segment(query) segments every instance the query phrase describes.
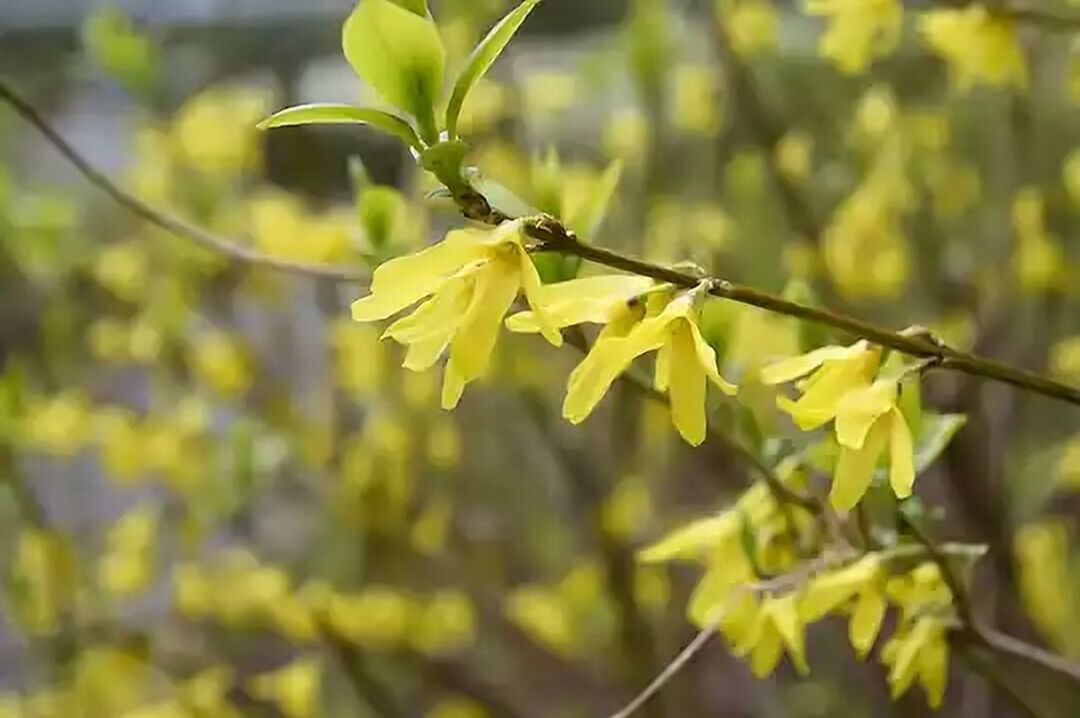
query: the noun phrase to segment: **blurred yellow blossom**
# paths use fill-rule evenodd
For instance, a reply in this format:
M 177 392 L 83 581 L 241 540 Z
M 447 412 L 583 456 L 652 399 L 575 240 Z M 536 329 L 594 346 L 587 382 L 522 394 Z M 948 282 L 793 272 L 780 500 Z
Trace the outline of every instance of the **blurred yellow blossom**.
M 777 43 L 779 21 L 775 7 L 767 0 L 741 0 L 732 4 L 726 0 L 719 0 L 716 4 L 718 14 L 726 28 L 733 50 L 742 57 L 754 57 L 774 50 Z
M 644 159 L 650 139 L 651 129 L 648 118 L 641 110 L 634 108 L 622 108 L 615 111 L 607 118 L 603 128 L 603 145 L 608 155 L 621 160 L 627 165 L 637 165 Z
M 134 508 L 125 514 L 111 527 L 106 536 L 106 550 L 98 565 L 98 584 L 106 593 L 123 598 L 139 594 L 147 588 L 154 577 L 158 523 L 158 511 L 150 505 L 143 505 Z
M 710 135 L 718 130 L 722 119 L 720 111 L 719 78 L 713 68 L 701 65 L 681 64 L 675 68 L 673 79 L 671 114 L 675 127 L 689 134 Z
M 804 182 L 809 178 L 812 168 L 813 138 L 805 132 L 797 131 L 790 131 L 782 136 L 775 149 L 775 159 L 777 166 L 784 176 L 793 181 Z
M 47 453 L 68 458 L 73 456 L 81 450 L 90 436 L 91 424 L 91 414 L 90 407 L 85 397 L 76 392 L 67 392 L 48 399 L 37 399 L 28 404 L 23 428 L 25 440 L 29 447 Z
M 882 660 L 889 668 L 888 680 L 894 700 L 907 691 L 917 679 L 926 694 L 929 705 L 936 710 L 942 704 L 948 680 L 948 658 L 947 623 L 929 615 L 906 624 L 893 635 L 882 648 Z
M 100 444 L 102 462 L 108 478 L 121 485 L 129 484 L 139 477 L 147 466 L 145 436 L 141 431 L 138 420 L 134 413 L 117 407 L 110 407 L 96 411 L 92 420 L 97 439 Z
M 930 48 L 948 63 L 954 84 L 961 89 L 967 89 L 977 84 L 1023 87 L 1027 85 L 1027 70 L 1024 57 L 1018 44 L 1012 20 L 1000 15 L 992 15 L 984 5 L 975 4 L 956 9 L 937 9 L 924 12 L 919 19 L 919 29 Z
M 419 651 L 428 655 L 441 655 L 459 651 L 471 645 L 476 631 L 476 611 L 468 596 L 458 591 L 444 590 L 432 595 L 417 613 L 413 626 L 409 633 L 410 644 Z
M 579 90 L 577 77 L 573 73 L 550 70 L 533 70 L 524 75 L 521 82 L 521 88 L 524 107 L 524 111 L 528 116 L 549 119 L 568 109 L 578 98 Z
M 189 99 L 180 109 L 173 127 L 172 134 L 178 156 L 190 166 L 207 172 L 220 173 L 239 172 L 253 168 L 259 160 L 259 137 L 255 126 L 267 113 L 270 102 L 268 94 L 260 90 L 249 88 L 217 86 L 208 89 Z
M 320 702 L 322 675 L 322 666 L 317 658 L 299 658 L 291 663 L 274 671 L 258 675 L 249 680 L 248 684 L 253 696 L 271 703 L 278 707 L 286 718 L 316 718 L 321 715 Z
M 144 299 L 150 278 L 150 257 L 145 242 L 132 240 L 124 242 L 109 244 L 99 253 L 93 267 L 93 273 L 96 280 L 117 297 L 128 302 L 135 303 Z
M 1059 485 L 1065 487 L 1080 489 L 1080 432 L 1066 442 L 1056 465 L 1056 478 Z
M 425 718 L 489 718 L 489 714 L 480 704 L 465 698 L 452 698 L 441 701 L 425 714 Z
M 1070 570 L 1072 552 L 1070 547 L 1069 528 L 1062 520 L 1045 520 L 1023 525 L 1015 535 L 1013 549 L 1019 572 L 1019 590 L 1025 607 L 1045 638 L 1057 648 L 1073 655 L 1080 655 L 1080 631 L 1077 626 L 1080 586 Z
M 223 331 L 214 329 L 202 332 L 193 342 L 190 358 L 193 370 L 199 378 L 215 391 L 226 397 L 235 398 L 247 391 L 253 379 L 251 364 L 251 359 L 238 340 Z
M 874 59 L 882 57 L 893 51 L 899 42 L 902 26 L 903 6 L 896 0 L 802 0 L 806 14 L 827 18 L 827 28 L 819 43 L 819 52 L 841 71 L 847 73 L 858 73 L 864 71 Z
M 59 629 L 59 619 L 75 606 L 77 585 L 77 567 L 75 555 L 67 539 L 60 534 L 38 529 L 24 528 L 19 532 L 11 564 L 12 609 L 17 620 L 27 632 L 38 635 L 52 633 Z
M 334 352 L 334 375 L 336 384 L 356 399 L 371 398 L 378 390 L 383 380 L 385 359 L 383 348 L 379 341 L 379 333 L 374 327 L 358 324 L 342 317 L 332 324 L 330 330 L 330 339 Z
M 310 212 L 296 196 L 281 191 L 263 190 L 248 201 L 255 243 L 266 254 L 284 259 L 316 264 L 342 262 L 347 255 L 350 243 L 349 234 L 353 221 L 349 213 L 342 211 L 331 211 L 320 214 Z
M 1066 278 L 1065 256 L 1059 240 L 1048 231 L 1045 222 L 1045 200 L 1041 191 L 1033 187 L 1027 187 L 1017 193 L 1012 206 L 1012 222 L 1017 242 L 1014 252 L 1013 265 L 1020 288 L 1023 292 L 1034 293 L 1056 289 Z
M 1080 385 L 1080 333 L 1062 339 L 1054 343 L 1050 349 L 1049 368 L 1053 375 L 1076 385 Z

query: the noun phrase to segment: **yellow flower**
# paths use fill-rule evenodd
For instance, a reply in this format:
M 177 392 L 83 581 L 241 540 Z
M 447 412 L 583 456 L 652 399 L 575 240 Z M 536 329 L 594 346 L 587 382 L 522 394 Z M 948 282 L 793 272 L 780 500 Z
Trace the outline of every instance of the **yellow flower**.
M 522 221 L 516 219 L 489 230 L 471 228 L 450 232 L 443 241 L 415 254 L 391 260 L 379 266 L 374 273 L 370 295 L 354 302 L 351 312 L 355 321 L 371 321 L 384 319 L 428 297 L 412 314 L 393 323 L 383 335 L 409 346 L 403 366 L 414 371 L 423 371 L 435 364 L 449 346 L 450 357 L 444 375 L 442 406 L 448 410 L 456 406 L 466 385 L 484 374 L 489 365 L 503 317 L 522 289 L 534 311 L 543 335 L 555 346 L 561 345 L 562 336 L 550 323 L 538 300 L 541 280 L 523 242 Z
M 910 496 L 915 477 L 913 439 L 905 417 L 897 405 L 898 393 L 897 379 L 886 376 L 868 387 L 848 392 L 839 402 L 835 427 L 837 439 L 841 447 L 829 499 L 836 509 L 846 510 L 855 506 L 868 488 L 881 453 L 888 445 L 890 457 L 890 482 L 896 496 L 901 499 Z
M 617 376 L 627 369 L 636 357 L 651 351 L 657 351 L 655 382 L 657 389 L 668 392 L 671 404 L 672 421 L 683 438 L 694 446 L 702 443 L 706 434 L 705 398 L 707 378 L 730 396 L 738 389 L 719 374 L 714 351 L 704 339 L 697 325 L 698 316 L 697 303 L 702 293 L 703 286 L 671 297 L 668 292 L 650 294 L 646 299 L 645 317 L 638 322 L 620 310 L 597 340 L 589 354 L 571 374 L 563 407 L 563 417 L 575 424 L 582 422 L 595 408 Z
M 927 695 L 928 702 L 932 708 L 939 708 L 943 700 L 948 678 L 948 644 L 946 638 L 946 625 L 939 619 L 927 616 L 919 619 L 897 632 L 882 649 L 881 659 L 890 669 L 888 679 L 894 700 L 907 691 L 917 678 Z
M 801 429 L 812 430 L 835 418 L 835 431 L 840 450 L 829 500 L 839 510 L 849 510 L 859 501 L 868 488 L 879 458 L 887 445 L 890 449 L 890 481 L 896 496 L 904 498 L 910 495 L 915 477 L 913 439 L 905 417 L 897 405 L 900 379 L 905 371 L 889 371 L 871 383 L 878 367 L 880 350 L 861 341 L 849 347 L 828 346 L 775 364 L 762 370 L 762 381 L 767 384 L 785 383 L 814 372 L 800 387 L 804 394 L 796 401 L 778 396 L 777 404 L 790 414 Z
M 98 583 L 105 592 L 120 597 L 128 597 L 142 592 L 154 577 L 155 542 L 158 525 L 158 513 L 154 508 L 144 505 L 133 509 L 122 516 L 109 531 L 106 538 L 107 551 L 98 565 Z
M 249 683 L 252 696 L 272 703 L 279 708 L 286 718 L 313 718 L 320 714 L 320 690 L 322 669 L 316 658 L 302 658 L 278 670 L 256 676 Z
M 195 373 L 213 389 L 226 397 L 237 397 L 247 391 L 253 380 L 253 376 L 250 356 L 237 339 L 220 330 L 210 330 L 198 337 L 190 350 L 190 360 Z
M 761 604 L 751 628 L 742 642 L 736 645 L 733 652 L 740 656 L 749 656 L 750 669 L 757 677 L 764 677 L 773 671 L 785 648 L 795 668 L 801 675 L 810 671 L 806 662 L 804 628 L 796 607 L 795 596 L 790 594 L 780 597 L 768 597 Z
M 819 620 L 826 615 L 844 607 L 850 607 L 849 640 L 860 657 L 865 657 L 871 648 L 880 630 L 887 606 L 880 558 L 874 554 L 870 554 L 845 567 L 817 575 L 809 583 L 800 599 L 799 612 L 802 619 L 808 623 Z
M 742 57 L 751 57 L 771 51 L 776 46 L 779 23 L 776 10 L 768 0 L 747 0 L 738 3 L 730 10 L 722 9 L 727 3 L 722 0 L 716 4 L 718 15 L 724 16 L 724 20 L 733 50 Z
M 949 66 L 954 84 L 964 90 L 976 84 L 1011 86 L 1022 88 L 1027 85 L 1027 71 L 1024 57 L 1017 43 L 1015 29 L 1011 20 L 998 16 L 992 16 L 984 6 L 977 4 L 958 9 L 941 9 L 928 11 L 919 18 L 919 29 L 930 48 L 945 60 Z
M 841 399 L 850 390 L 867 386 L 877 370 L 880 358 L 880 349 L 862 340 L 848 347 L 829 346 L 814 350 L 803 355 L 780 361 L 761 370 L 762 383 L 773 385 L 790 382 L 809 374 L 809 378 L 798 386 L 803 394 L 796 402 L 784 397 L 777 398 L 777 405 L 790 414 L 800 429 L 807 431 L 820 427 L 834 418 Z
M 828 20 L 828 28 L 819 43 L 819 53 L 831 61 L 840 71 L 851 74 L 864 71 L 874 58 L 885 56 L 893 50 L 898 43 L 902 27 L 902 5 L 896 0 L 804 0 L 804 7 L 807 14 L 814 16 L 825 16 Z

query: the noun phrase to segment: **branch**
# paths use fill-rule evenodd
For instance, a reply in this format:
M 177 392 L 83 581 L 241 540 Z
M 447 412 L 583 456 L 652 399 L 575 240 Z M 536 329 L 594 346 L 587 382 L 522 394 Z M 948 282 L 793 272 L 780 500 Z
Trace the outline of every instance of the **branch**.
M 205 248 L 239 263 L 258 266 L 281 272 L 303 275 L 340 282 L 356 282 L 367 279 L 367 273 L 352 268 L 292 262 L 261 253 L 233 240 L 212 233 L 175 216 L 155 208 L 123 189 L 93 165 L 77 150 L 44 118 L 42 114 L 19 95 L 4 81 L 0 80 L 0 98 L 17 114 L 41 133 L 47 141 L 93 185 L 102 191 L 118 204 L 137 216 L 181 238 L 188 239 Z

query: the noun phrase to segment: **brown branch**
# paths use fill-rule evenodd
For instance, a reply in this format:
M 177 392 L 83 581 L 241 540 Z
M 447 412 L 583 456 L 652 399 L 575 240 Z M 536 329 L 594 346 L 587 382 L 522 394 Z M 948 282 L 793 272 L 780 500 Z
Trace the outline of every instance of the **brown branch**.
M 212 233 L 171 214 L 155 208 L 122 188 L 88 161 L 46 120 L 42 114 L 18 94 L 5 82 L 0 79 L 0 99 L 10 106 L 18 115 L 41 133 L 49 143 L 93 185 L 106 194 L 115 202 L 137 216 L 181 238 L 188 239 L 209 250 L 239 263 L 267 268 L 275 271 L 303 275 L 340 282 L 358 282 L 367 279 L 367 273 L 353 268 L 293 262 L 261 253 L 233 240 Z

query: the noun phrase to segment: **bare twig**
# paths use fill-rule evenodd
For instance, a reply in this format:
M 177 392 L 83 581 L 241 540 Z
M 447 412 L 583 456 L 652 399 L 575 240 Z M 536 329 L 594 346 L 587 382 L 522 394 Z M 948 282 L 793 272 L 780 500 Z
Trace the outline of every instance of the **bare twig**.
M 188 239 L 205 248 L 236 262 L 262 267 L 281 272 L 303 275 L 340 282 L 358 282 L 367 279 L 367 273 L 353 268 L 293 262 L 261 253 L 236 241 L 212 233 L 171 214 L 155 208 L 118 186 L 115 182 L 94 166 L 77 150 L 46 120 L 42 114 L 18 94 L 6 83 L 0 80 L 0 98 L 21 117 L 38 130 L 59 153 L 66 159 L 93 185 L 105 193 L 115 202 L 139 217 L 179 237 Z

